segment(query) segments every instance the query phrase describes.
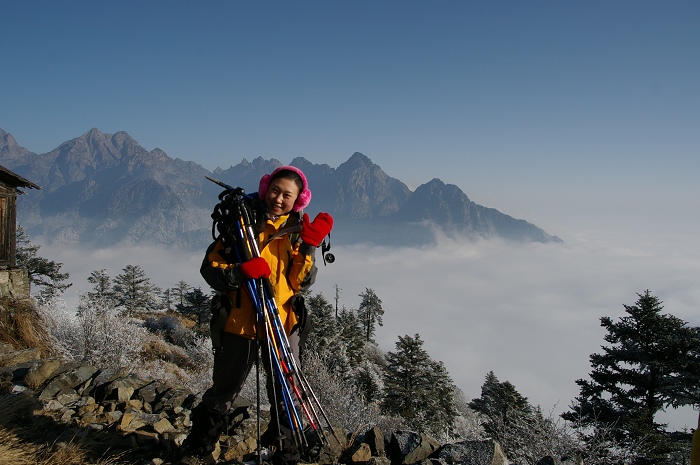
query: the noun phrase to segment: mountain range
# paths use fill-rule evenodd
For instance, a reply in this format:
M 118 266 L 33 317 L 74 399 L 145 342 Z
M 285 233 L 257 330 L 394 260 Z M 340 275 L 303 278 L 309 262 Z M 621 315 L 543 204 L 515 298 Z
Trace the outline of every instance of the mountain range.
M 0 129 L 0 165 L 38 185 L 42 189 L 29 191 L 18 200 L 18 222 L 32 238 L 51 243 L 75 243 L 91 247 L 107 247 L 118 244 L 157 244 L 187 248 L 202 248 L 211 241 L 211 214 L 222 188 L 204 177 L 209 176 L 226 184 L 254 192 L 260 177 L 283 164 L 279 160 L 259 157 L 250 162 L 244 159 L 237 165 L 211 172 L 194 162 L 170 158 L 162 149 L 146 150 L 124 131 L 106 135 L 95 128 L 45 154 L 34 153 L 19 145 L 12 135 Z M 460 188 L 435 178 L 412 191 L 406 184 L 390 176 L 363 154 L 356 153 L 335 169 L 326 164 L 314 164 L 300 156 L 289 163 L 303 170 L 309 181 L 314 198 L 307 212 L 313 217 L 317 211 L 327 211 L 335 218 L 335 224 L 331 237 L 333 244 L 370 242 L 382 245 L 424 245 L 435 241 L 437 231 L 449 237 L 476 238 L 502 238 L 519 241 L 558 242 L 562 240 L 525 221 L 474 203 Z

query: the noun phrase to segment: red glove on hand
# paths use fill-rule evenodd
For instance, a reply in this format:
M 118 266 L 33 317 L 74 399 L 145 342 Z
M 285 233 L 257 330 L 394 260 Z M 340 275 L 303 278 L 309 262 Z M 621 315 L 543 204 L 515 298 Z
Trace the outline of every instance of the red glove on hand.
M 268 264 L 264 258 L 260 257 L 255 257 L 241 264 L 240 267 L 241 271 L 245 277 L 250 279 L 267 278 L 270 276 L 271 272 L 270 268 Z
M 303 241 L 310 245 L 317 247 L 321 244 L 325 236 L 329 234 L 333 226 L 333 219 L 330 214 L 324 212 L 320 212 L 311 223 L 308 214 L 304 214 L 302 222 L 302 230 L 300 234 Z

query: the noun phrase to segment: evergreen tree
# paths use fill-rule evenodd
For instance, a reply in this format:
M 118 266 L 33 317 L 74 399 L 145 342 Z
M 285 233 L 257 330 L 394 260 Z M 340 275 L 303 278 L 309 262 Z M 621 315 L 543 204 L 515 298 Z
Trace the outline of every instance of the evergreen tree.
M 406 336 L 400 337 L 396 345 L 396 351 L 387 353 L 387 368 L 384 381 L 384 395 L 381 408 L 386 414 L 400 416 L 407 420 L 418 431 L 431 433 L 437 435 L 451 427 L 457 414 L 454 401 L 454 386 L 442 364 L 432 361 L 423 347 L 423 343 L 418 333 L 414 337 Z
M 512 383 L 508 381 L 500 382 L 492 370 L 486 376 L 484 383 L 482 384 L 480 397 L 472 400 L 469 405 L 473 409 L 485 415 L 492 423 L 505 422 L 516 417 L 524 415 L 528 415 L 532 413 L 532 408 L 527 399 L 520 394 Z M 490 430 L 487 423 L 486 430 L 489 434 L 493 435 L 494 431 Z
M 362 325 L 355 312 L 351 309 L 349 310 L 342 308 L 338 320 L 339 336 L 340 342 L 344 345 L 350 367 L 355 368 L 359 367 L 363 360 L 365 355 L 365 345 L 364 334 Z
M 525 438 L 532 438 L 529 433 L 537 422 L 537 418 L 534 411 L 527 398 L 521 395 L 510 381 L 500 382 L 492 370 L 487 374 L 481 389 L 481 396 L 471 401 L 469 405 L 472 409 L 484 415 L 487 420 L 483 426 L 488 436 L 492 437 L 502 445 L 508 456 L 514 458 L 522 455 L 522 450 L 526 449 L 528 445 L 523 443 Z
M 446 432 L 453 429 L 455 424 L 455 420 L 459 413 L 456 406 L 455 395 L 456 388 L 443 362 L 430 360 L 430 369 L 432 373 L 433 386 L 432 393 L 428 399 L 428 404 L 426 407 L 429 413 L 426 418 L 426 422 L 429 430 L 434 433 Z
M 176 304 L 176 310 L 180 313 L 189 318 L 194 319 L 197 328 L 201 331 L 204 325 L 208 323 L 211 315 L 210 305 L 211 301 L 211 297 L 203 293 L 201 287 L 197 287 L 186 293 L 184 298 L 185 304 Z
M 700 341 L 697 328 L 687 327 L 685 322 L 671 315 L 660 313 L 663 309 L 662 302 L 648 291 L 638 295 L 638 301 L 632 306 L 624 305 L 626 314 L 615 323 L 610 317 L 601 317 L 601 324 L 608 332 L 603 339 L 611 345 L 602 347 L 603 353 L 590 355 L 591 367 L 590 380 L 576 380 L 581 392 L 571 410 L 561 416 L 565 419 L 576 422 L 582 427 L 607 428 L 615 433 L 615 438 L 630 446 L 643 443 L 642 449 L 637 449 L 636 464 L 662 463 L 675 448 L 661 425 L 655 422 L 654 417 L 660 410 L 672 405 L 681 405 L 689 400 L 688 393 L 677 390 L 679 381 L 686 383 L 696 392 L 700 383 L 700 373 L 697 362 L 700 351 Z
M 86 280 L 93 285 L 92 291 L 87 291 L 87 298 L 93 301 L 100 301 L 107 305 L 114 302 L 114 294 L 111 285 L 111 279 L 105 269 L 93 270 Z
M 172 290 L 172 296 L 176 304 L 174 305 L 185 305 L 186 301 L 186 294 L 191 290 L 191 286 L 183 280 L 180 280 Z
M 64 264 L 51 261 L 38 255 L 38 252 L 41 246 L 32 244 L 28 235 L 22 226 L 18 226 L 16 234 L 16 258 L 17 266 L 23 269 L 28 273 L 30 285 L 35 285 L 41 288 L 36 299 L 41 303 L 45 303 L 62 294 L 73 283 L 65 283 L 69 277 L 69 273 L 62 273 L 61 269 Z
M 372 289 L 366 288 L 364 293 L 359 294 L 362 300 L 358 310 L 357 315 L 364 327 L 365 331 L 365 337 L 367 342 L 373 341 L 373 339 L 375 332 L 375 325 L 383 326 L 382 315 L 383 317 L 384 312 L 381 301 Z
M 369 360 L 365 360 L 358 369 L 355 376 L 355 383 L 359 391 L 363 396 L 366 402 L 371 403 L 381 401 L 383 393 L 383 374 L 379 367 L 370 361 Z
M 309 313 L 310 323 L 310 329 L 303 348 L 304 351 L 313 352 L 323 360 L 331 363 L 338 351 L 339 335 L 339 329 L 333 314 L 333 306 L 326 299 L 321 292 L 307 300 L 307 308 Z M 332 366 L 328 366 L 328 368 L 332 370 Z
M 114 294 L 115 303 L 124 310 L 127 315 L 131 315 L 137 311 L 152 311 L 158 308 L 157 296 L 161 290 L 153 285 L 143 269 L 137 265 L 127 265 L 122 271 L 124 272 L 116 276 L 113 281 L 113 285 L 112 289 Z
M 162 291 L 162 292 L 160 297 L 163 305 L 163 309 L 167 312 L 173 310 L 173 291 L 171 288 L 167 288 Z

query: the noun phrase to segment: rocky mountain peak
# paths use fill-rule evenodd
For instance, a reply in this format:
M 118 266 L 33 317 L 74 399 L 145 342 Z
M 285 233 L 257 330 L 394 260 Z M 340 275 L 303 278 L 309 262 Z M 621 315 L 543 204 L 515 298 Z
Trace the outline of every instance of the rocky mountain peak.
M 16 141 L 12 135 L 8 133 L 1 129 L 0 130 L 0 150 L 4 149 L 6 147 L 19 147 Z
M 195 163 L 172 159 L 161 149 L 147 151 L 124 131 L 109 135 L 94 128 L 81 136 L 68 141 L 46 154 L 33 154 L 19 146 L 11 135 L 0 131 L 0 164 L 42 187 L 42 192 L 34 193 L 21 203 L 18 214 L 19 222 L 33 235 L 104 246 L 119 242 L 150 243 L 203 247 L 210 239 L 211 211 L 221 190 L 219 186 L 205 180 L 208 175 L 231 186 L 241 187 L 247 192 L 257 192 L 259 179 L 285 163 L 259 156 L 251 161 L 245 159 L 225 170 L 218 168 L 212 173 Z M 356 152 L 335 169 L 325 164 L 315 164 L 302 157 L 295 157 L 290 164 L 301 168 L 307 176 L 314 200 L 307 211 L 311 216 L 319 211 L 329 211 L 337 222 L 333 237 L 347 243 L 372 237 L 373 242 L 397 244 L 397 236 L 411 242 L 404 245 L 426 244 L 434 240 L 434 227 L 454 236 L 479 237 L 504 237 L 519 240 L 546 242 L 559 240 L 524 220 L 517 220 L 494 209 L 472 203 L 460 188 L 435 178 L 412 191 L 401 181 L 390 176 L 364 154 Z

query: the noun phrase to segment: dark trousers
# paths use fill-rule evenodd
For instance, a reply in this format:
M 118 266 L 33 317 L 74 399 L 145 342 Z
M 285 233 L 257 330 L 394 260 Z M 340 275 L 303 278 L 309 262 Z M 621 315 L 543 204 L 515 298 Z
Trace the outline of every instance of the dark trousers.
M 222 337 L 222 347 L 215 352 L 213 370 L 213 386 L 204 393 L 202 401 L 212 413 L 225 414 L 230 411 L 248 376 L 255 363 L 258 345 L 257 341 L 228 333 L 224 333 Z M 265 369 L 267 377 L 267 390 L 269 403 L 275 408 L 275 396 L 278 404 L 281 399 L 281 393 L 279 384 L 272 374 L 270 367 L 270 358 L 267 344 L 261 341 L 260 359 Z M 299 360 L 299 352 L 300 338 L 297 331 L 288 337 L 291 352 L 297 361 Z M 273 391 L 273 380 L 275 383 Z
M 251 370 L 255 364 L 258 347 L 260 347 L 260 360 L 266 372 L 267 384 L 266 389 L 271 408 L 271 417 L 267 435 L 271 444 L 277 442 L 288 424 L 280 384 L 270 370 L 270 357 L 266 342 L 260 342 L 228 333 L 222 333 L 222 347 L 216 350 L 214 358 L 213 375 L 213 385 L 204 394 L 201 402 L 193 411 L 191 415 L 192 427 L 187 439 L 187 448 L 199 454 L 209 453 L 227 426 L 227 415 L 233 408 L 234 401 L 239 394 Z M 288 337 L 290 349 L 295 359 L 299 360 L 300 335 L 298 331 Z

